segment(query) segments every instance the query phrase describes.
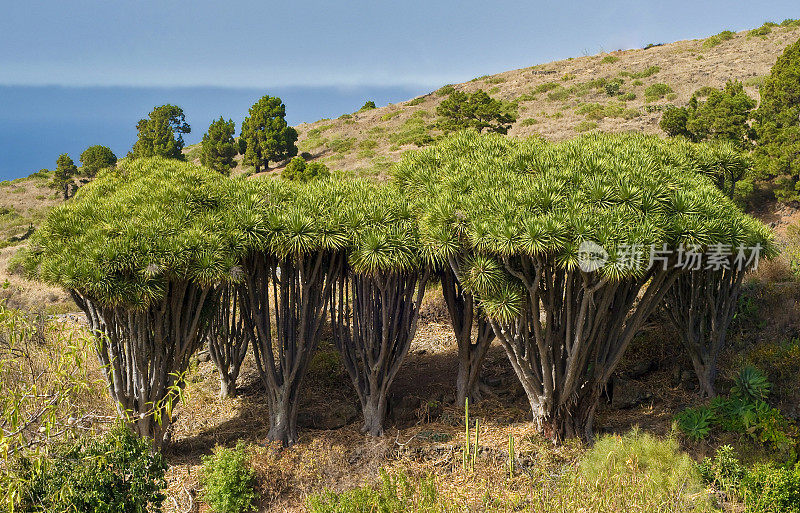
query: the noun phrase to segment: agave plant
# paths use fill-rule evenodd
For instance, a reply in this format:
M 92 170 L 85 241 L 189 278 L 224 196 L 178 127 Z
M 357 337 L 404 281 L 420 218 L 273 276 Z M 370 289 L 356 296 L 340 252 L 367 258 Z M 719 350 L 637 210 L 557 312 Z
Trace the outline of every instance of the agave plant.
M 743 214 L 690 164 L 678 165 L 669 155 L 669 143 L 653 138 L 630 135 L 594 135 L 559 144 L 530 141 L 510 150 L 503 141 L 463 133 L 400 167 L 395 180 L 417 199 L 421 218 L 421 238 L 434 241 L 427 250 L 430 261 L 440 264 L 457 261 L 459 281 L 478 299 L 525 390 L 532 408 L 534 421 L 545 434 L 557 439 L 567 436 L 591 438 L 593 418 L 600 394 L 636 332 L 678 277 L 677 250 L 681 245 L 767 244 L 766 230 Z M 580 250 L 587 244 L 604 251 L 604 258 L 587 267 Z M 648 259 L 646 249 L 659 248 L 660 260 Z M 466 155 L 477 164 L 465 165 L 460 155 Z
M 751 402 L 765 401 L 771 389 L 771 384 L 765 375 L 759 370 L 751 366 L 746 366 L 736 375 L 734 385 L 731 390 L 733 395 L 743 400 Z
M 116 169 L 106 171 L 78 192 L 73 200 L 55 209 L 32 237 L 28 267 L 36 269 L 41 279 L 67 288 L 78 305 L 86 314 L 91 328 L 97 335 L 97 351 L 119 413 L 130 419 L 134 432 L 152 439 L 159 447 L 169 426 L 173 400 L 180 394 L 181 375 L 188 368 L 190 356 L 203 342 L 215 304 L 217 284 L 234 280 L 236 264 L 241 248 L 241 236 L 226 222 L 224 213 L 230 206 L 229 182 L 212 172 L 179 161 L 153 158 L 122 162 Z

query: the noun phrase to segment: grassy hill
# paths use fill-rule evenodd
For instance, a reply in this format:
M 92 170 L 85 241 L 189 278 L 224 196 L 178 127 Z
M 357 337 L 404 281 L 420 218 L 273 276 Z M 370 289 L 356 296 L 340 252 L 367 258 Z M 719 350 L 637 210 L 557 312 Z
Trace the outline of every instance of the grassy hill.
M 518 119 L 509 132 L 511 136 L 541 135 L 552 140 L 568 139 L 582 132 L 597 130 L 613 132 L 634 131 L 659 134 L 660 112 L 668 105 L 684 106 L 695 92 L 705 87 L 721 88 L 730 79 L 742 81 L 748 94 L 757 99 L 759 85 L 785 47 L 800 38 L 800 24 L 790 23 L 785 26 L 764 26 L 757 29 L 665 44 L 644 49 L 623 50 L 568 59 L 473 79 L 464 83 L 444 86 L 438 90 L 407 101 L 370 110 L 344 114 L 336 119 L 327 119 L 297 125 L 299 150 L 325 162 L 330 168 L 350 171 L 360 175 L 384 177 L 388 167 L 425 135 L 435 137 L 441 134 L 435 127 L 437 106 L 453 89 L 468 92 L 482 89 L 495 98 L 515 102 L 518 107 Z M 186 148 L 189 158 L 199 159 L 199 144 Z M 612 96 L 606 91 L 606 84 L 619 83 L 619 94 Z M 667 90 L 665 94 L 647 95 L 660 89 Z

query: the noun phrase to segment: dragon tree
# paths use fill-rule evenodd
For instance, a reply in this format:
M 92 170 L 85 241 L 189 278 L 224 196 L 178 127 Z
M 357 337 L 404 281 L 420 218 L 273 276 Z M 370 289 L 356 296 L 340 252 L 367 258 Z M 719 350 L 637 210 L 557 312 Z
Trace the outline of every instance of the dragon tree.
M 259 373 L 266 389 L 269 412 L 269 439 L 287 446 L 297 442 L 297 417 L 301 384 L 325 322 L 334 284 L 342 272 L 346 259 L 345 248 L 349 240 L 347 226 L 344 218 L 347 183 L 332 184 L 328 181 L 316 181 L 306 184 L 266 178 L 242 183 L 236 207 L 231 211 L 236 225 L 242 232 L 246 250 L 242 262 L 241 313 L 249 330 L 254 333 L 253 348 Z
M 452 155 L 483 144 L 477 134 L 459 134 L 446 152 L 421 159 L 420 172 L 407 171 L 402 179 L 427 195 L 438 210 L 454 214 L 431 216 L 422 226 L 431 235 L 433 259 L 445 260 L 458 253 L 466 254 L 459 272 L 465 286 L 476 295 L 526 392 L 536 426 L 553 440 L 576 436 L 591 440 L 594 416 L 601 393 L 636 333 L 683 271 L 680 265 L 680 247 L 697 246 L 704 250 L 718 243 L 742 248 L 768 244 L 767 230 L 739 211 L 711 182 L 690 166 L 682 167 L 664 160 L 658 139 L 631 135 L 596 135 L 554 145 L 532 140 L 530 152 L 510 152 L 506 164 L 483 169 L 468 168 L 466 177 L 457 165 L 451 165 Z
M 475 186 L 474 178 L 487 170 L 502 172 L 529 172 L 528 164 L 542 146 L 542 141 L 537 139 L 525 141 L 497 136 L 474 137 L 469 131 L 446 139 L 437 145 L 415 152 L 409 152 L 393 170 L 393 181 L 411 199 L 423 228 L 420 234 L 421 249 L 426 260 L 437 272 L 456 341 L 458 365 L 456 384 L 456 403 L 463 406 L 468 398 L 473 405 L 479 402 L 488 388 L 481 381 L 481 369 L 483 361 L 495 337 L 493 329 L 470 288 L 465 286 L 465 262 L 473 257 L 465 242 L 467 228 L 466 219 L 459 205 L 460 197 L 469 193 Z
M 174 160 L 152 158 L 123 162 L 115 169 L 104 171 L 93 182 L 80 189 L 74 199 L 54 209 L 32 238 L 27 263 L 43 280 L 65 287 L 88 318 L 90 328 L 97 336 L 97 352 L 117 408 L 138 435 L 152 438 L 156 447 L 161 446 L 170 423 L 173 403 L 178 398 L 191 355 L 202 345 L 214 311 L 217 285 L 235 279 L 241 238 L 224 218 L 232 197 L 226 180 L 213 172 Z
M 361 182 L 351 190 L 346 202 L 351 206 L 352 239 L 345 271 L 339 277 L 331 307 L 331 320 L 334 340 L 359 397 L 364 418 L 362 432 L 377 436 L 382 435 L 387 406 L 387 393 L 409 349 L 416 331 L 419 309 L 431 271 L 421 258 L 417 232 L 417 224 L 406 200 L 394 188 L 371 185 Z
M 706 262 L 698 258 L 698 248 L 684 248 L 684 259 L 688 264 L 665 296 L 665 311 L 668 318 L 678 331 L 682 343 L 690 359 L 703 396 L 712 397 L 716 394 L 714 384 L 716 378 L 718 358 L 725 345 L 728 328 L 736 312 L 744 275 L 758 264 L 758 259 L 774 257 L 775 248 L 763 233 L 763 226 L 747 217 L 737 225 L 733 225 L 728 229 L 741 231 L 732 237 L 758 250 L 757 255 L 729 245 L 717 244 L 706 249 Z M 719 190 L 733 200 L 737 182 L 743 179 L 752 167 L 752 160 L 729 142 L 695 144 L 684 142 L 669 146 L 669 151 L 663 153 L 664 162 L 673 165 L 689 165 L 699 173 L 710 178 Z M 726 204 L 722 208 L 732 208 Z

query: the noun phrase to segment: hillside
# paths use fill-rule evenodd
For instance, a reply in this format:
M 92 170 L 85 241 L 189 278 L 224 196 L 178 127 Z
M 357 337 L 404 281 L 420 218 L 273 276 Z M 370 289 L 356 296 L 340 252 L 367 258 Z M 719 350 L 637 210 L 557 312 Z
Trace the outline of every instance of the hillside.
M 800 38 L 800 25 L 784 27 L 763 28 L 731 34 L 726 41 L 725 37 L 687 40 L 644 49 L 623 50 L 568 59 L 478 78 L 459 84 L 444 86 L 438 90 L 407 101 L 370 110 L 345 114 L 334 120 L 326 119 L 298 125 L 300 151 L 322 160 L 330 167 L 368 176 L 385 176 L 386 169 L 406 151 L 417 147 L 415 143 L 427 135 L 435 137 L 441 133 L 435 128 L 437 106 L 451 90 L 471 92 L 481 88 L 495 98 L 517 103 L 519 116 L 508 135 L 521 137 L 541 135 L 551 140 L 563 140 L 589 130 L 614 132 L 633 131 L 661 133 L 658 125 L 661 110 L 668 105 L 685 105 L 693 93 L 704 87 L 720 88 L 730 79 L 742 81 L 748 94 L 757 99 L 759 85 L 785 47 Z M 666 84 L 672 91 L 661 97 L 647 97 L 646 90 L 654 84 Z M 613 81 L 620 83 L 619 95 L 609 96 L 604 85 Z M 198 158 L 199 144 L 185 149 L 191 157 Z

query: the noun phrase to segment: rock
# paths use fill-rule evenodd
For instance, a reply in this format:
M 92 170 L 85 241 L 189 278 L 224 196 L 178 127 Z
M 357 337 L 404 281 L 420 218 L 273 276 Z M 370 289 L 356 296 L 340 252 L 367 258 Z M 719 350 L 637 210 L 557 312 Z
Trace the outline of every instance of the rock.
M 632 408 L 652 398 L 652 394 L 636 383 L 619 377 L 615 377 L 612 382 L 613 392 L 611 404 L 612 408 L 617 409 L 623 409 Z
M 197 354 L 197 360 L 201 363 L 202 363 L 210 361 L 210 353 L 207 351 L 202 351 Z

